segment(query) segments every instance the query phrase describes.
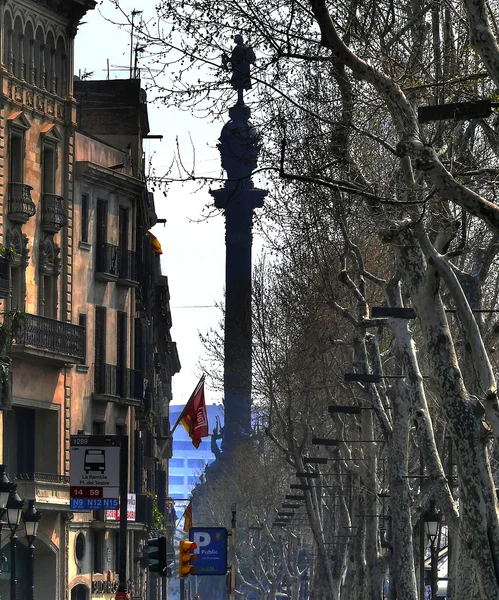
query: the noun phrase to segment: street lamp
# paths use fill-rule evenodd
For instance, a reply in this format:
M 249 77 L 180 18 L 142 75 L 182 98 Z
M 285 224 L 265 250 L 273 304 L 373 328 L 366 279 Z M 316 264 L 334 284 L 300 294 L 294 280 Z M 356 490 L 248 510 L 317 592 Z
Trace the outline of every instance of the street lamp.
M 29 500 L 29 504 L 22 516 L 24 521 L 26 538 L 28 542 L 29 558 L 27 584 L 27 596 L 28 600 L 34 600 L 34 541 L 37 535 L 38 528 L 41 517 L 41 513 L 35 508 L 35 500 Z
M 16 532 L 20 522 L 24 501 L 19 496 L 16 491 L 17 485 L 14 484 L 10 492 L 6 507 L 7 517 L 7 521 L 11 534 L 10 538 L 11 548 L 11 561 L 10 596 L 11 600 L 17 600 L 17 586 L 16 563 L 16 553 L 17 537 Z
M 431 591 L 431 600 L 437 600 L 438 577 L 437 550 L 435 545 L 440 531 L 441 517 L 440 513 L 436 512 L 433 502 L 428 511 L 425 512 L 424 516 L 425 530 L 430 543 Z M 423 556 L 421 560 L 425 560 Z

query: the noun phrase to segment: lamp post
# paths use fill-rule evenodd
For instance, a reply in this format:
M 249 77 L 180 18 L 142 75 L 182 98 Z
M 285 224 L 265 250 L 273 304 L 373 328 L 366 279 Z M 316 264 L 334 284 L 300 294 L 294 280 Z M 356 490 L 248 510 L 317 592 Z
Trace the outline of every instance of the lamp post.
M 7 516 L 7 521 L 11 534 L 10 538 L 11 548 L 11 567 L 10 590 L 10 596 L 11 600 L 17 600 L 17 586 L 16 563 L 16 553 L 17 537 L 16 532 L 20 522 L 24 501 L 19 496 L 16 491 L 17 486 L 14 484 L 9 496 L 6 506 Z
M 41 513 L 34 507 L 35 501 L 33 500 L 29 500 L 29 504 L 22 516 L 24 521 L 26 538 L 28 542 L 29 559 L 28 564 L 27 591 L 27 600 L 34 600 L 34 541 L 37 535 L 38 528 L 41 517 Z
M 435 546 L 439 534 L 441 519 L 441 515 L 436 511 L 433 502 L 428 511 L 424 515 L 425 528 L 427 536 L 430 542 L 431 592 L 431 600 L 437 600 L 438 576 L 438 552 L 436 552 L 437 548 Z M 423 556 L 421 560 L 425 560 Z

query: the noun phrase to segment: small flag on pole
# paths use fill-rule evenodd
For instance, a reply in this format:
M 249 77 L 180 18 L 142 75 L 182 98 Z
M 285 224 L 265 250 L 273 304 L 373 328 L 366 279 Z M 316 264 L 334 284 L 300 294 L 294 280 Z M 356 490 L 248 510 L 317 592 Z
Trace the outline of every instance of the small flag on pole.
M 204 389 L 204 375 L 198 383 L 195 389 L 180 415 L 172 431 L 175 429 L 179 422 L 185 427 L 192 441 L 193 447 L 198 448 L 201 442 L 202 438 L 209 435 L 209 429 L 208 420 L 205 402 Z
M 184 532 L 188 533 L 191 528 L 193 525 L 193 523 L 192 498 L 184 511 L 183 519 L 184 517 L 184 521 L 183 530 Z

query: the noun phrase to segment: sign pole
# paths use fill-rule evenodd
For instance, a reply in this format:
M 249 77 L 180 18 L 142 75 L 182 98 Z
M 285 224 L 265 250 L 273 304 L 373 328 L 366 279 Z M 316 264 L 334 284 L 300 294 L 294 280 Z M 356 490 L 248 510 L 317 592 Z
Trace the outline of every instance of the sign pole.
M 182 577 L 180 579 L 180 600 L 185 600 L 185 579 L 186 578 Z
M 120 437 L 120 465 L 119 469 L 120 473 L 119 488 L 119 513 L 120 517 L 119 534 L 119 585 L 115 600 L 129 600 L 130 596 L 127 589 L 127 518 L 128 496 L 128 436 L 124 435 Z
M 236 592 L 236 506 L 234 503 L 232 506 L 231 539 L 232 554 L 231 559 L 230 599 L 235 600 Z

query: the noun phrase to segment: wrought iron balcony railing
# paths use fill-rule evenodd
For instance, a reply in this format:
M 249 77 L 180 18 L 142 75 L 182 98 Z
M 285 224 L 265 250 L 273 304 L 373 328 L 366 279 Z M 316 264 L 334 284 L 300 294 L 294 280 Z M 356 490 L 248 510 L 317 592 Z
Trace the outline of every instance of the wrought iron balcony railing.
M 11 221 L 22 223 L 26 223 L 36 212 L 36 207 L 31 197 L 32 186 L 22 183 L 10 182 L 8 190 L 8 216 Z
M 61 475 L 57 474 L 36 472 L 32 473 L 17 473 L 13 475 L 11 473 L 8 477 L 12 480 L 24 480 L 37 482 L 44 483 L 48 483 L 69 484 L 69 476 Z
M 9 297 L 10 289 L 10 264 L 8 259 L 0 255 L 0 298 L 5 299 Z
M 138 370 L 132 369 L 126 369 L 126 383 L 125 398 L 130 399 L 142 404 L 144 395 L 143 390 L 144 386 L 143 384 L 144 380 L 142 372 Z
M 85 356 L 85 327 L 41 316 L 26 314 L 24 318 L 13 333 L 13 352 L 32 354 L 60 363 L 83 363 Z
M 103 243 L 97 248 L 96 255 L 96 278 L 106 281 L 113 281 L 117 279 L 119 274 L 119 247 L 107 243 Z
M 66 226 L 68 221 L 66 213 L 64 209 L 64 198 L 54 194 L 46 193 L 43 194 L 42 207 L 42 215 L 41 228 L 45 231 L 53 233 L 56 233 L 60 231 L 62 227 Z
M 94 368 L 94 393 L 98 395 L 113 396 L 117 396 L 117 369 L 116 365 L 105 364 L 99 365 L 96 364 Z
M 119 275 L 118 283 L 123 282 L 129 284 L 133 282 L 137 284 L 136 253 L 130 250 L 126 250 L 119 248 L 119 267 L 118 271 Z

